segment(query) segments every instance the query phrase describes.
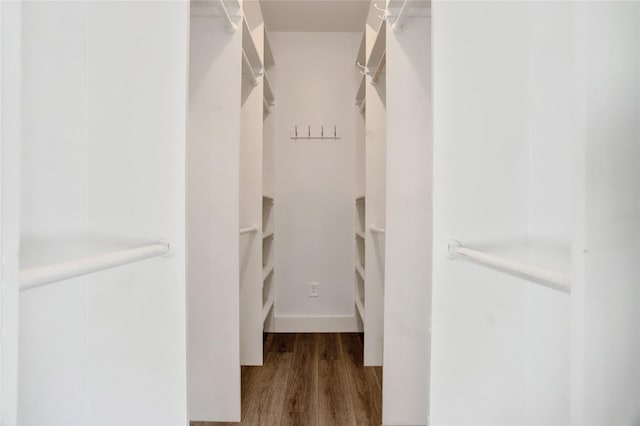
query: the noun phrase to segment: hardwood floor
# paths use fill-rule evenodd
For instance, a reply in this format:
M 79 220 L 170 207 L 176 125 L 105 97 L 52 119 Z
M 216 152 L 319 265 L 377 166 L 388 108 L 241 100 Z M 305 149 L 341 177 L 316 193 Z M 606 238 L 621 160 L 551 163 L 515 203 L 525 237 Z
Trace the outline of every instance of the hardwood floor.
M 296 334 L 279 333 L 266 335 L 264 343 L 264 367 L 242 367 L 242 423 L 191 422 L 191 426 L 249 425 L 274 426 L 321 426 L 364 425 L 379 426 L 381 422 L 382 388 L 382 367 L 363 367 L 362 334 L 355 333 L 337 334 L 306 333 Z

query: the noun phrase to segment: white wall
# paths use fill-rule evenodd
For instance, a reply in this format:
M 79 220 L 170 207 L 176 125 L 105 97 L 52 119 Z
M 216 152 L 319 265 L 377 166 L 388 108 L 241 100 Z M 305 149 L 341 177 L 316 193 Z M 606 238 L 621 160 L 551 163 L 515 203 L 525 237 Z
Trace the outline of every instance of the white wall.
M 357 325 L 354 312 L 353 276 L 354 254 L 353 250 L 355 177 L 353 102 L 357 88 L 352 78 L 354 62 L 361 36 L 357 33 L 275 33 L 270 33 L 271 45 L 276 56 L 278 69 L 274 84 L 277 88 L 275 195 L 275 280 L 276 284 L 275 317 L 275 330 L 284 331 L 288 329 L 330 331 L 356 330 Z M 325 133 L 332 133 L 335 124 L 341 140 L 292 141 L 288 138 L 297 124 L 299 134 L 306 134 L 308 125 L 312 125 L 312 134 L 319 134 L 321 125 L 325 125 Z M 318 282 L 318 298 L 308 297 L 310 282 Z
M 241 30 L 230 35 L 225 31 L 226 22 L 221 16 L 191 16 L 189 93 L 188 186 L 187 224 L 189 239 L 188 277 L 189 297 L 189 420 L 216 421 L 240 421 L 239 288 L 239 164 L 241 65 Z
M 637 326 L 640 309 L 637 277 L 640 224 L 638 177 L 639 104 L 640 9 L 637 3 L 434 3 L 435 221 L 433 319 L 432 424 L 635 424 L 640 419 L 639 338 Z M 448 237 L 572 275 L 571 295 L 555 291 L 467 263 L 446 260 L 442 251 Z
M 1 251 L 0 278 L 1 282 L 0 305 L 0 323 L 2 334 L 0 345 L 0 424 L 13 425 L 17 423 L 18 389 L 18 313 L 19 297 L 18 293 L 20 197 L 19 189 L 20 175 L 20 106 L 21 34 L 20 3 L 0 3 L 0 167 L 0 239 Z
M 529 60 L 528 43 L 528 5 L 524 3 L 433 3 L 434 188 L 433 295 L 431 387 L 431 424 L 524 424 L 526 400 L 525 362 L 526 358 L 527 288 L 525 281 L 463 261 L 446 259 L 447 240 L 454 238 L 470 246 L 483 242 L 485 249 L 503 248 L 514 242 L 527 242 L 529 195 L 527 190 L 529 177 L 528 110 L 527 104 Z
M 584 148 L 582 170 L 584 202 L 579 206 L 580 224 L 584 235 L 575 251 L 579 261 L 575 268 L 579 274 L 572 295 L 572 386 L 575 390 L 572 395 L 572 424 L 637 424 L 640 420 L 640 337 L 638 333 L 640 318 L 640 290 L 638 278 L 640 225 L 639 181 L 640 159 L 640 130 L 638 126 L 640 115 L 640 5 L 635 2 L 599 3 L 578 4 L 575 9 L 577 66 L 576 86 L 577 124 L 580 142 Z
M 154 259 L 24 292 L 20 301 L 19 424 L 183 424 L 186 420 L 186 336 L 184 235 L 184 153 L 186 105 L 187 3 L 31 3 L 23 5 L 22 142 L 21 268 L 143 244 L 164 237 L 172 238 L 177 252 L 171 257 Z

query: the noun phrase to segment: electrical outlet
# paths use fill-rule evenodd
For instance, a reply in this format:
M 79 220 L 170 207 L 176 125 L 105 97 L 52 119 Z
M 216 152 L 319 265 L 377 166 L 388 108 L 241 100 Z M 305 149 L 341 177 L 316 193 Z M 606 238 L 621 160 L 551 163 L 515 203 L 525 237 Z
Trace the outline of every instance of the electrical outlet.
M 318 297 L 318 282 L 310 282 L 309 285 L 310 290 L 309 291 L 309 297 Z

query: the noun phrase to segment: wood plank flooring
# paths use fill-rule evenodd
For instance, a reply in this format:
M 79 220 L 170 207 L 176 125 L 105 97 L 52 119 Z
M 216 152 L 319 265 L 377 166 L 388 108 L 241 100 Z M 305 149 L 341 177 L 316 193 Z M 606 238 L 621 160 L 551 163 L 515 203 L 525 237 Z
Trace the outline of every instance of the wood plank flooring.
M 382 388 L 382 367 L 363 367 L 362 334 L 354 333 L 302 333 L 296 334 L 279 333 L 265 335 L 264 348 L 264 367 L 242 367 L 242 423 L 200 422 L 191 422 L 191 426 L 253 425 L 268 426 L 347 426 L 354 425 L 379 426 L 381 422 Z

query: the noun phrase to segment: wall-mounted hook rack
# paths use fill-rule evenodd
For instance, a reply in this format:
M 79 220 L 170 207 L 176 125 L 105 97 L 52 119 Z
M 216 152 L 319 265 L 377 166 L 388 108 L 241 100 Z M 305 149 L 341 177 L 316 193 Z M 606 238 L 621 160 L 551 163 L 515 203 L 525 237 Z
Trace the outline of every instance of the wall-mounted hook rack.
M 298 127 L 299 126 L 295 125 L 293 134 L 289 136 L 291 140 L 338 140 L 343 138 L 337 135 L 337 126 L 334 126 L 334 131 L 332 136 L 328 135 L 325 135 L 324 129 L 324 125 L 321 126 L 320 131 L 320 136 L 312 136 L 311 125 L 308 125 L 307 134 L 306 136 L 298 135 Z

